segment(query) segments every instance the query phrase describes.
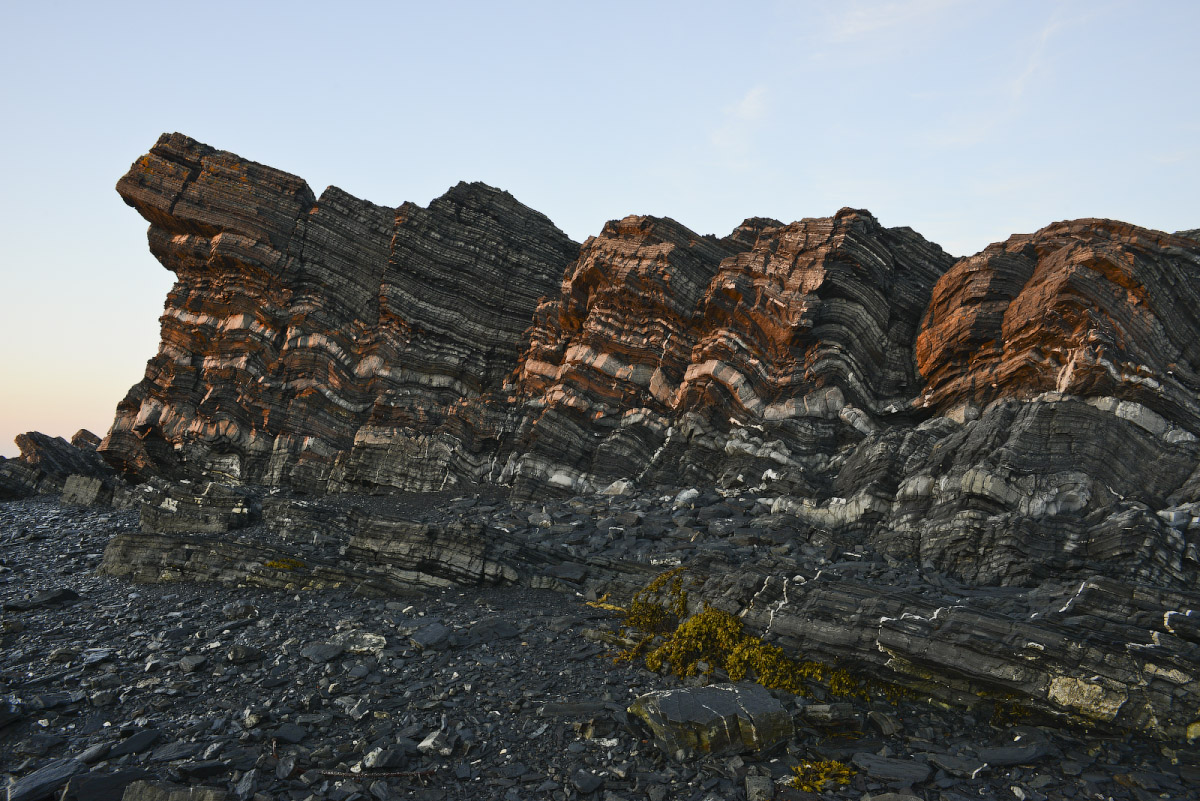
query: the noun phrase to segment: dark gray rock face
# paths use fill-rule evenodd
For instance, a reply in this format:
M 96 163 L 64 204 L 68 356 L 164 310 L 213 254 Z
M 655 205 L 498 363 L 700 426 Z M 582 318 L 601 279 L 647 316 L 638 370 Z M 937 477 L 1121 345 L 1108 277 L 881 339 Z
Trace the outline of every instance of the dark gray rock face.
M 721 596 L 721 607 L 742 612 L 744 622 L 767 632 L 787 650 L 909 685 L 953 703 L 977 705 L 980 697 L 1011 697 L 1057 712 L 1177 738 L 1196 736 L 1194 704 L 1200 699 L 1200 679 L 1195 671 L 1200 643 L 1193 632 L 1170 621 L 1188 619 L 1184 612 L 1200 605 L 1200 594 L 1151 588 L 1146 585 L 1097 576 L 1069 582 L 1050 579 L 1031 589 L 970 587 L 940 577 L 936 584 L 880 563 L 872 565 L 859 562 L 812 570 L 796 564 L 760 571 L 716 564 L 701 593 L 708 598 Z
M 385 209 L 330 187 L 318 199 L 301 179 L 212 149 L 179 134 L 162 137 L 117 185 L 122 197 L 150 222 L 150 249 L 178 278 L 163 316 L 163 348 L 149 366 L 146 379 L 131 390 L 99 451 L 132 475 L 208 473 L 244 480 L 323 490 L 328 482 L 425 488 L 446 482 L 448 456 L 438 443 L 463 426 L 454 420 L 458 403 L 494 388 L 511 371 L 537 298 L 551 290 L 578 248 L 545 218 L 501 191 L 479 184 L 461 184 L 423 210 L 411 204 Z M 428 470 L 401 472 L 394 463 L 429 452 Z
M 1021 693 L 974 694 L 1017 677 L 1059 676 L 1057 698 L 1107 691 L 1124 654 L 1142 653 L 1145 697 L 1130 693 L 1129 709 L 1172 684 L 1179 710 L 1197 709 L 1180 645 L 1198 640 L 1192 598 L 1121 596 L 1108 579 L 1085 586 L 967 587 L 937 573 L 893 566 L 866 548 L 826 551 L 827 542 L 769 525 L 761 497 L 689 491 L 658 495 L 584 496 L 532 504 L 492 497 L 264 499 L 264 522 L 218 534 L 145 534 L 132 511 L 58 505 L 46 497 L 0 504 L 0 691 L 0 751 L 12 787 L 50 799 L 145 799 L 410 798 L 499 801 L 522 797 L 681 798 L 800 797 L 782 786 L 797 768 L 810 779 L 830 772 L 830 760 L 859 769 L 845 784 L 826 783 L 821 796 L 845 801 L 878 798 L 1190 798 L 1200 774 L 1200 753 L 1185 735 L 1165 743 L 1119 725 L 1072 727 L 1034 710 L 1000 709 Z M 688 601 L 746 609 L 750 627 L 795 656 L 825 657 L 840 648 L 852 678 L 903 676 L 899 654 L 926 672 L 903 696 L 838 694 L 832 685 L 813 684 L 811 699 L 739 684 L 766 704 L 789 732 L 774 750 L 694 755 L 680 762 L 665 754 L 625 711 L 641 696 L 692 698 L 693 722 L 720 709 L 704 681 L 726 682 L 722 674 L 678 679 L 614 657 L 600 642 L 624 643 L 621 616 L 581 601 L 610 589 L 617 600 L 658 573 L 652 559 L 684 562 Z M 314 525 L 350 512 L 438 526 L 473 519 L 520 574 L 518 584 L 474 588 L 426 586 L 403 596 L 350 584 L 313 590 L 287 582 L 321 560 L 347 571 L 355 564 L 339 554 L 353 534 Z M 162 581 L 137 585 L 90 569 L 107 543 L 129 534 L 174 543 L 207 539 L 213 548 L 181 561 L 180 577 L 214 564 L 231 545 L 291 555 L 277 583 L 254 586 L 251 564 L 211 577 L 221 585 Z M 588 565 L 584 574 L 559 570 L 572 592 L 533 589 L 555 554 Z M 326 507 L 303 525 L 294 509 L 272 523 L 273 509 Z M 1153 617 L 1166 623 L 1140 642 L 1124 638 Z M 1019 654 L 1017 638 L 986 645 L 1007 631 L 1041 637 Z M 741 737 L 747 731 L 736 714 L 716 731 Z M 886 666 L 869 661 L 881 643 L 893 653 Z M 1086 658 L 1073 674 L 1067 657 L 1082 653 Z M 870 589 L 887 607 L 869 607 Z
M 302 180 L 175 135 L 164 136 L 117 185 L 122 197 L 149 221 L 151 251 L 180 278 L 167 301 L 161 352 L 121 407 L 100 453 L 129 473 L 262 483 L 315 493 L 447 489 L 500 485 L 525 498 L 667 484 L 749 489 L 779 498 L 772 512 L 971 583 L 1029 586 L 1067 570 L 1137 579 L 1158 586 L 1187 587 L 1200 547 L 1191 528 L 1200 493 L 1199 315 L 1200 246 L 1195 240 L 1102 219 L 1057 223 L 956 262 L 910 229 L 883 227 L 865 210 L 790 223 L 755 217 L 724 238 L 698 235 L 671 219 L 627 216 L 577 247 L 543 217 L 491 187 L 461 184 L 428 206 L 378 207 L 332 188 L 317 199 Z
M 471 500 L 409 507 L 267 497 L 261 524 L 220 534 L 120 532 L 108 543 L 101 568 L 106 574 L 153 582 L 188 580 L 299 590 L 348 588 L 365 597 L 407 596 L 452 586 L 547 588 L 627 599 L 667 564 L 688 565 L 693 613 L 707 602 L 739 616 L 745 625 L 791 653 L 912 688 L 947 702 L 974 707 L 995 698 L 1010 698 L 1054 714 L 1143 730 L 1168 740 L 1190 736 L 1200 693 L 1194 666 L 1200 658 L 1199 594 L 1095 573 L 1053 576 L 1027 587 L 980 586 L 889 560 L 860 544 L 793 522 L 780 527 L 780 515 L 750 515 L 773 502 L 747 496 L 695 495 L 690 508 L 637 496 L 607 496 L 528 505 Z M 412 637 L 423 651 L 446 648 L 450 634 L 432 621 Z M 461 636 L 467 641 L 491 642 L 513 633 L 479 623 Z M 819 723 L 818 706 L 805 713 Z M 331 642 L 329 660 L 343 647 Z M 605 521 L 625 521 L 620 531 Z
M 150 533 L 182 533 L 219 534 L 251 525 L 261 519 L 261 503 L 257 495 L 248 489 L 234 485 L 206 482 L 199 486 L 184 484 L 159 484 L 143 496 L 141 507 L 141 523 L 143 531 Z
M 94 478 L 109 478 L 114 476 L 114 471 L 96 453 L 87 436 L 96 437 L 85 430 L 81 430 L 72 439 L 82 444 L 82 448 L 59 437 L 51 437 L 36 431 L 19 435 L 14 439 L 20 450 L 20 456 L 13 459 L 0 459 L 0 500 L 28 497 L 32 495 L 60 492 L 70 475 L 78 475 Z
M 11 801 L 42 801 L 51 797 L 75 775 L 86 770 L 86 766 L 80 761 L 73 759 L 60 759 L 52 762 L 12 783 L 7 789 L 7 798 Z

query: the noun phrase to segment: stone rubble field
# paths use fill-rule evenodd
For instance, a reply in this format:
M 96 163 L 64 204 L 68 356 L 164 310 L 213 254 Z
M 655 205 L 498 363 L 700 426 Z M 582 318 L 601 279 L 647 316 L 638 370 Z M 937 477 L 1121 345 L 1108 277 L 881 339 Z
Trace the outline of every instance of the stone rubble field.
M 137 582 L 98 571 L 113 537 L 134 536 L 139 526 L 137 511 L 63 506 L 42 496 L 0 505 L 0 693 L 0 769 L 8 778 L 9 801 L 56 799 L 151 801 L 276 799 L 348 801 L 372 799 L 653 799 L 928 799 L 1187 799 L 1200 795 L 1200 751 L 1188 743 L 1056 717 L 998 698 L 961 706 L 914 692 L 839 692 L 828 682 L 808 682 L 805 697 L 730 680 L 719 667 L 685 678 L 648 670 L 642 658 L 614 659 L 635 637 L 617 607 L 630 599 L 597 599 L 597 587 L 565 563 L 547 568 L 555 580 L 473 588 L 432 586 L 387 594 L 350 587 L 289 587 L 286 577 L 322 555 L 293 546 L 300 559 L 273 567 L 277 586 L 251 586 L 252 580 Z M 671 546 L 623 534 L 618 521 L 599 521 L 580 498 L 522 504 L 496 498 L 459 499 L 419 496 L 411 517 L 530 521 L 548 543 L 591 564 L 641 564 L 649 577 L 673 565 L 726 556 L 743 562 L 779 546 L 752 539 L 728 514 L 704 514 L 717 500 L 698 498 L 683 511 L 652 498 L 615 499 L 644 531 L 663 526 Z M 221 535 L 242 544 L 279 545 L 260 524 Z M 311 547 L 337 553 L 346 545 L 334 540 Z

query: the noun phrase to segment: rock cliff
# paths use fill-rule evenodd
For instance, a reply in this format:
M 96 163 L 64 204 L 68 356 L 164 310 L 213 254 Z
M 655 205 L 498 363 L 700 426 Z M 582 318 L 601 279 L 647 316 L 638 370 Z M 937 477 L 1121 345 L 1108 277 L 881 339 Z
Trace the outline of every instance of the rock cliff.
M 538 298 L 555 288 L 562 265 L 574 258 L 578 247 L 546 219 L 504 193 L 481 184 L 460 184 L 423 209 L 408 203 L 393 209 L 360 200 L 332 186 L 317 198 L 301 179 L 210 148 L 178 134 L 163 137 L 117 185 L 122 197 L 150 222 L 150 250 L 177 278 L 162 315 L 162 344 L 142 380 L 120 404 L 112 430 L 99 448 L 106 458 L 134 476 L 209 471 L 242 481 L 324 488 L 339 457 L 339 480 L 389 485 L 399 453 L 388 432 L 437 430 L 460 403 L 495 388 L 512 369 Z
M 124 401 L 99 453 L 130 475 L 221 478 L 312 492 L 430 490 L 498 483 L 523 498 L 599 491 L 610 484 L 754 487 L 807 525 L 855 536 L 893 559 L 910 560 L 971 581 L 1019 583 L 1084 563 L 1186 584 L 1193 502 L 1200 501 L 1200 376 L 1200 248 L 1195 239 L 1098 219 L 1058 223 L 956 261 L 909 229 L 887 229 L 864 210 L 790 223 L 752 217 L 725 238 L 698 235 L 673 220 L 634 216 L 614 221 L 581 246 L 507 194 L 479 184 L 460 184 L 429 205 L 383 208 L 330 188 L 317 199 L 302 180 L 176 135 L 164 136 L 117 184 L 121 196 L 150 222 L 150 249 L 178 279 L 165 304 L 161 349 Z
M 126 475 L 158 486 L 143 515 L 144 533 L 115 549 L 105 564 L 145 578 L 208 547 L 178 539 L 242 509 L 291 520 L 255 486 L 308 494 L 501 490 L 515 503 L 632 497 L 649 506 L 668 487 L 663 521 L 650 527 L 580 520 L 567 527 L 602 544 L 633 537 L 641 551 L 579 557 L 574 539 L 543 549 L 539 527 L 430 526 L 418 517 L 328 514 L 349 543 L 321 581 L 367 575 L 387 586 L 503 581 L 557 587 L 545 574 L 592 575 L 596 593 L 635 587 L 657 543 L 703 536 L 712 548 L 693 555 L 707 594 L 781 642 L 900 680 L 1024 698 L 1049 708 L 1176 736 L 1192 725 L 1200 684 L 1185 668 L 1195 637 L 1167 619 L 1191 619 L 1200 551 L 1200 248 L 1193 231 L 1168 234 L 1103 219 L 1056 223 L 957 261 L 910 229 L 883 227 L 869 212 L 852 209 L 791 223 L 752 217 L 724 238 L 697 234 L 671 219 L 635 216 L 613 221 L 581 245 L 503 191 L 462 183 L 425 207 L 379 207 L 331 187 L 317 199 L 302 180 L 175 135 L 164 136 L 118 183 L 119 194 L 149 222 L 150 251 L 178 278 L 165 303 L 161 349 L 121 405 L 99 453 Z M 1112 616 L 1127 608 L 1162 625 L 1132 629 Z M 205 568 L 189 567 L 207 578 L 244 575 L 225 562 Z M 161 489 L 183 477 L 216 489 Z M 1028 639 L 1039 654 L 1011 650 Z

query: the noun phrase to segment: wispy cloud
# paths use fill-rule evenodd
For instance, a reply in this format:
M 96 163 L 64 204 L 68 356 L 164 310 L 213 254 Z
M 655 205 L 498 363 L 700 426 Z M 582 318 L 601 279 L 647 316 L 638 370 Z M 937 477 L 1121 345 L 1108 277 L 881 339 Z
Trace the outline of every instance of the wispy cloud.
M 1193 148 L 1168 152 L 1164 152 L 1150 155 L 1150 160 L 1157 164 L 1167 166 L 1171 166 L 1183 164 L 1196 160 L 1196 152 Z
M 769 94 L 767 88 L 760 85 L 751 88 L 736 102 L 722 109 L 722 118 L 720 124 L 710 134 L 711 142 L 728 166 L 737 169 L 746 169 L 752 161 L 753 139 L 756 132 L 761 128 L 769 114 Z
M 899 0 L 895 2 L 875 3 L 851 2 L 829 17 L 830 38 L 837 42 L 846 42 L 885 33 L 927 22 L 929 17 L 961 4 L 962 0 Z
M 1022 40 L 1014 50 L 1016 55 L 1007 72 L 999 77 L 990 88 L 977 95 L 972 104 L 977 110 L 948 120 L 948 125 L 932 135 L 930 144 L 940 147 L 972 147 L 992 137 L 997 131 L 1010 125 L 1026 111 L 1029 93 L 1038 85 L 1049 85 L 1054 81 L 1053 50 L 1056 38 L 1077 30 L 1095 18 L 1109 12 L 1112 6 L 1090 6 L 1084 11 L 1066 5 L 1055 7 L 1049 18 L 1038 28 Z
M 1067 21 L 1056 17 L 1051 18 L 1031 39 L 1031 44 L 1024 58 L 1020 72 L 1008 82 L 1006 89 L 1011 103 L 1018 103 L 1025 95 L 1029 87 L 1046 69 L 1046 52 L 1051 39 L 1061 30 L 1068 26 Z
M 991 89 L 977 99 L 984 107 L 973 112 L 948 121 L 948 125 L 931 135 L 931 144 L 938 147 L 970 147 L 985 141 L 998 130 L 1008 125 L 1022 114 L 1025 108 L 1025 99 L 1031 87 L 1038 83 L 1048 83 L 1051 77 L 1047 54 L 1053 37 L 1081 20 L 1065 19 L 1055 14 L 1035 33 L 1026 39 L 1008 77 L 1001 77 Z

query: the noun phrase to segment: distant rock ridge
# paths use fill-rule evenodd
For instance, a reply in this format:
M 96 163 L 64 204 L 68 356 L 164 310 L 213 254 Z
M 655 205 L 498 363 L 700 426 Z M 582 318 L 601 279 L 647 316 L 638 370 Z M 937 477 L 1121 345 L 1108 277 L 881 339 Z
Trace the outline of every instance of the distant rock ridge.
M 118 182 L 118 193 L 148 221 L 150 250 L 178 278 L 165 303 L 161 349 L 123 401 L 99 453 L 130 477 L 202 477 L 310 492 L 439 490 L 501 484 L 519 498 L 597 492 L 620 480 L 635 486 L 746 488 L 775 498 L 775 512 L 968 582 L 1020 584 L 1081 567 L 1174 587 L 1192 582 L 1200 549 L 1200 253 L 1198 240 L 1106 220 L 1060 222 L 957 261 L 908 228 L 885 228 L 867 211 L 843 209 L 831 217 L 789 223 L 751 217 L 725 238 L 698 235 L 672 219 L 636 216 L 613 221 L 581 245 L 506 193 L 481 184 L 460 184 L 425 207 L 379 207 L 331 187 L 317 199 L 302 180 L 175 134 L 165 136 Z

